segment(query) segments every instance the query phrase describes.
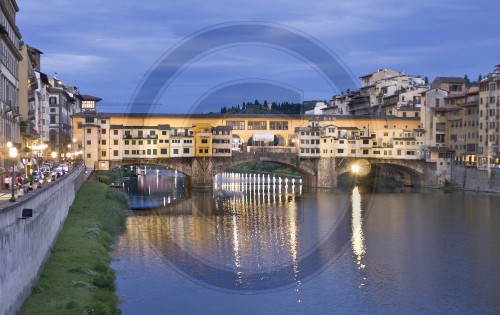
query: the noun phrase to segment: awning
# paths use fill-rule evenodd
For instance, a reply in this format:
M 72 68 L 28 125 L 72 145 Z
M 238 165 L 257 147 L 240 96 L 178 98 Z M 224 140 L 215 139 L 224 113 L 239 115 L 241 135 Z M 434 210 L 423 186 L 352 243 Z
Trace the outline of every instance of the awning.
M 258 134 L 254 134 L 252 135 L 253 141 L 274 141 L 274 134 L 260 133 Z

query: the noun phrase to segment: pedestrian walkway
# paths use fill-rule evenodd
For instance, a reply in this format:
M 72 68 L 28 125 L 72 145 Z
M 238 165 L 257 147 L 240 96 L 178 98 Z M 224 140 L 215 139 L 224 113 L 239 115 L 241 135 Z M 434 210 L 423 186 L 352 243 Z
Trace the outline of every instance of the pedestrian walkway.
M 7 207 L 15 203 L 10 201 L 12 194 L 11 190 L 0 189 L 0 209 L 6 208 Z M 47 182 L 43 184 L 43 188 L 34 188 L 34 190 L 24 194 L 25 195 L 21 196 L 19 200 L 24 200 L 29 198 L 37 192 L 37 190 L 44 189 L 49 186 L 53 184 L 53 182 Z M 89 177 L 93 170 L 89 168 L 86 174 L 84 172 L 84 181 L 87 181 Z M 17 191 L 16 190 L 14 195 L 16 199 L 17 200 L 18 200 Z M 5 187 L 0 187 L 3 188 Z

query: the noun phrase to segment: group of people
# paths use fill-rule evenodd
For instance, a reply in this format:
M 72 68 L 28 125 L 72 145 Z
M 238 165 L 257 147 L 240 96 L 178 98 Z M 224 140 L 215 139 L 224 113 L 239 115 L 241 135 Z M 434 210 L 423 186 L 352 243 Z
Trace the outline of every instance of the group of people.
M 36 187 L 37 188 L 42 188 L 43 183 L 43 179 L 39 179 L 38 181 L 30 181 L 27 185 L 23 185 L 23 179 L 20 175 L 15 178 L 12 177 L 12 174 L 6 174 L 4 177 L 4 189 L 7 190 L 12 190 L 12 185 L 14 185 L 14 188 L 17 193 L 18 197 L 20 197 L 32 190 Z

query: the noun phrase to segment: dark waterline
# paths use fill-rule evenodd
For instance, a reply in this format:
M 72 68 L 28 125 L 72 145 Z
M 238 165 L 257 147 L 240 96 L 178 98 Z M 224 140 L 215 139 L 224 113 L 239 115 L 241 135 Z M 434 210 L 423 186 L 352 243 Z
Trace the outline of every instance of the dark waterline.
M 408 314 L 491 314 L 500 313 L 500 272 L 497 266 L 500 258 L 500 209 L 498 196 L 430 193 L 382 193 L 370 194 L 356 190 L 350 192 L 316 191 L 303 190 L 299 185 L 250 185 L 240 178 L 225 179 L 225 185 L 209 192 L 186 191 L 183 176 L 164 172 L 141 177 L 127 187 L 133 207 L 152 210 L 139 210 L 128 218 L 127 230 L 120 240 L 114 254 L 118 293 L 122 298 L 121 307 L 124 314 L 333 314 Z

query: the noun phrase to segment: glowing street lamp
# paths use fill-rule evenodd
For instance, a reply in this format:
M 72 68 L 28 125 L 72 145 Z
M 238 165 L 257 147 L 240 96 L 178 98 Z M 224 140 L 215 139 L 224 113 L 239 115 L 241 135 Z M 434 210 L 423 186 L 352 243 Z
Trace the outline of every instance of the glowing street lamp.
M 57 153 L 56 152 L 52 152 L 51 155 L 52 159 L 56 159 L 57 155 Z
M 353 164 L 351 167 L 351 169 L 352 173 L 357 174 L 355 175 L 359 174 L 360 170 L 360 165 L 358 164 Z

